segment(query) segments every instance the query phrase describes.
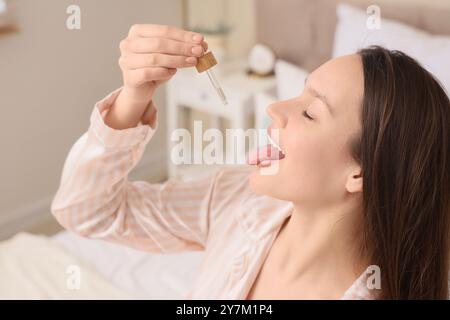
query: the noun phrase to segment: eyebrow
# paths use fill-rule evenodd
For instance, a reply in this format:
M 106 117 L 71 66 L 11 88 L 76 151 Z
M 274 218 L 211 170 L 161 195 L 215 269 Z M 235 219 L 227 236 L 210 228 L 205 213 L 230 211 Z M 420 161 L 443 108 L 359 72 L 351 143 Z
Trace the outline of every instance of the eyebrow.
M 328 99 L 325 95 L 320 93 L 316 90 L 314 88 L 308 87 L 307 89 L 311 92 L 313 96 L 319 99 L 324 103 L 331 115 L 334 115 L 333 110 L 333 109 L 330 104 Z M 307 77 L 306 75 L 304 83 L 305 87 L 308 79 L 308 75 Z

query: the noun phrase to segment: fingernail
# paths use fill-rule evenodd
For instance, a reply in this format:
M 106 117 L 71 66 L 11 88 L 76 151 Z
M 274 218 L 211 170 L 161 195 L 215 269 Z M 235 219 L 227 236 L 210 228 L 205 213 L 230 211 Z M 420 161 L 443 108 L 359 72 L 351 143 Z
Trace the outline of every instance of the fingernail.
M 203 49 L 201 48 L 203 47 L 197 46 L 196 46 L 192 48 L 192 53 L 196 55 L 200 55 L 201 54 Z
M 193 41 L 195 42 L 199 42 L 203 40 L 202 39 L 203 37 L 201 35 L 197 34 L 196 33 L 193 37 Z
M 192 64 L 197 62 L 197 59 L 194 57 L 188 57 L 186 60 L 187 63 Z

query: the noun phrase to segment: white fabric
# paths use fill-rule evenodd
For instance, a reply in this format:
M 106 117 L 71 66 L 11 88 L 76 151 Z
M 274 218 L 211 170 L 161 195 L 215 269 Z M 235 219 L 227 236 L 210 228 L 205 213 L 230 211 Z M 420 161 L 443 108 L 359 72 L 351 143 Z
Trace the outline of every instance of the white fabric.
M 63 231 L 54 236 L 53 240 L 65 248 L 68 252 L 82 260 L 87 261 L 101 274 L 113 284 L 124 291 L 134 299 L 183 299 L 191 287 L 203 256 L 201 251 L 170 254 L 156 254 L 146 252 L 104 241 L 84 238 L 68 231 Z
M 105 279 L 97 272 L 83 261 L 68 254 L 52 240 L 46 237 L 33 235 L 26 233 L 19 233 L 10 239 L 0 242 L 0 299 L 125 299 L 129 297 Z M 73 279 L 78 276 L 79 281 Z
M 300 95 L 303 90 L 305 78 L 306 78 L 308 73 L 304 70 L 295 65 L 283 60 L 277 60 L 275 67 L 276 80 L 277 92 L 278 100 L 286 100 Z
M 439 79 L 449 93 L 450 90 L 450 36 L 446 36 L 432 35 L 426 32 L 396 21 L 383 18 L 383 12 L 381 9 L 381 22 L 380 29 L 370 29 L 366 27 L 368 15 L 363 11 L 357 8 L 344 4 L 338 4 L 337 9 L 338 22 L 336 28 L 333 51 L 333 57 L 355 53 L 358 49 L 372 45 L 381 45 L 392 50 L 400 50 L 419 61 L 423 66 Z

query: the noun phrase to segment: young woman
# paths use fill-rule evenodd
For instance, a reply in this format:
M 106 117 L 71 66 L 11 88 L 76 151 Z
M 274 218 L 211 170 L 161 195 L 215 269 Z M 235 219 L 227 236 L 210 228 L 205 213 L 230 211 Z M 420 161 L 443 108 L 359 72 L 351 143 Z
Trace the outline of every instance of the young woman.
M 205 250 L 205 257 L 188 298 L 221 299 L 443 299 L 448 297 L 450 182 L 450 100 L 436 79 L 414 60 L 401 52 L 375 47 L 364 49 L 355 54 L 330 60 L 309 75 L 303 91 L 296 98 L 271 104 L 267 110 L 272 120 L 269 133 L 278 130 L 279 157 L 270 161 L 256 161 L 256 165 L 223 170 L 206 179 L 189 183 L 172 180 L 159 184 L 128 180 L 127 175 L 137 164 L 158 125 L 157 110 L 152 100 L 156 88 L 173 76 L 177 68 L 194 66 L 207 47 L 201 35 L 161 25 L 135 25 L 121 45 L 120 64 L 125 85 L 95 105 L 89 129 L 73 146 L 66 160 L 59 189 L 52 203 L 52 213 L 63 226 L 85 237 L 108 240 L 151 252 L 172 252 L 184 250 Z M 263 175 L 260 171 L 276 164 L 279 168 L 275 174 Z

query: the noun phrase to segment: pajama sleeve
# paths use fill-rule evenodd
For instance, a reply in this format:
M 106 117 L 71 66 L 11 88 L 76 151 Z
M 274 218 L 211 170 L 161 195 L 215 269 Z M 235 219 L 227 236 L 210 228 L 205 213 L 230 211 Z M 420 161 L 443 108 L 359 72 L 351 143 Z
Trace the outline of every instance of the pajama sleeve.
M 104 121 L 104 117 L 119 93 L 119 89 L 96 104 L 91 114 L 89 128 L 73 145 L 65 161 L 59 187 L 51 205 L 51 212 L 60 224 L 67 229 L 87 238 L 106 240 L 150 252 L 175 252 L 185 250 L 204 250 L 207 239 L 212 195 L 215 188 L 217 174 L 194 182 L 184 182 L 172 180 L 159 184 L 153 184 L 143 181 L 128 181 L 128 174 L 139 162 L 147 145 L 159 124 L 156 115 L 150 124 L 139 123 L 136 127 L 122 130 L 117 130 L 107 126 Z

